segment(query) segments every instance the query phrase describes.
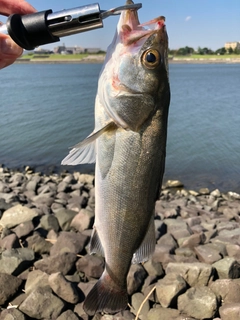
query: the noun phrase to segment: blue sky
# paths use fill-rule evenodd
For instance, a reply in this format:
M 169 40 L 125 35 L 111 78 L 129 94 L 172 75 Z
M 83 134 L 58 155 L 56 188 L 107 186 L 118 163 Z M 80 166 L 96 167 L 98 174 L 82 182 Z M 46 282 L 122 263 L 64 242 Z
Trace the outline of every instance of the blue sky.
M 169 48 L 176 49 L 187 45 L 196 49 L 198 46 L 202 47 L 206 46 L 214 50 L 224 46 L 224 43 L 230 41 L 240 41 L 240 0 L 142 0 L 134 2 L 141 2 L 143 7 L 139 11 L 140 22 L 145 22 L 161 15 L 166 16 L 166 23 L 169 36 Z M 98 47 L 105 50 L 112 40 L 118 19 L 118 17 L 112 17 L 104 20 L 104 28 L 72 36 L 62 38 L 60 43 L 64 43 L 68 46 L 72 46 L 77 45 L 85 47 Z M 52 8 L 53 12 L 93 3 L 98 1 L 80 0 L 28 0 L 39 11 Z M 109 9 L 113 7 L 123 5 L 125 1 L 118 0 L 114 1 L 106 0 L 98 0 L 101 9 Z M 52 48 L 58 44 L 44 46 Z

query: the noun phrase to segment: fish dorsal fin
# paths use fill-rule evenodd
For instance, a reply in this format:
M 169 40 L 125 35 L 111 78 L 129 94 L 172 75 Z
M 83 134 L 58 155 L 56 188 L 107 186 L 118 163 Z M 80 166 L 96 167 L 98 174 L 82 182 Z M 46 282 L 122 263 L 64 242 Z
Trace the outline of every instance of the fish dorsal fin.
M 136 251 L 133 256 L 132 261 L 132 263 L 139 263 L 147 261 L 149 258 L 153 253 L 155 249 L 156 240 L 155 235 L 154 215 L 152 215 L 147 232 L 140 246 Z
M 62 160 L 61 164 L 64 165 L 74 165 L 90 163 L 95 163 L 96 159 L 95 142 L 98 137 L 105 132 L 115 126 L 114 122 L 110 122 L 104 127 L 98 131 L 91 134 L 84 140 L 76 145 L 72 147 L 72 149 L 66 157 Z
M 104 250 L 101 243 L 100 239 L 97 232 L 96 228 L 94 228 L 92 234 L 90 241 L 90 245 L 89 246 L 90 252 L 91 254 L 95 253 L 99 254 L 104 257 Z

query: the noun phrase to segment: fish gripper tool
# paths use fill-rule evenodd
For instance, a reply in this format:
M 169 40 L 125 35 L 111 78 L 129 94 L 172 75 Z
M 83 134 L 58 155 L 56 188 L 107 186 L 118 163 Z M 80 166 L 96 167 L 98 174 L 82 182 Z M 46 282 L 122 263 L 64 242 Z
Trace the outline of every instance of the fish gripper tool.
M 96 3 L 70 9 L 65 9 L 54 13 L 52 10 L 47 10 L 25 15 L 13 14 L 8 17 L 6 24 L 0 26 L 0 33 L 8 34 L 19 46 L 27 50 L 32 50 L 41 45 L 60 41 L 61 37 L 67 36 L 103 27 L 103 19 L 113 15 L 117 15 L 121 13 L 121 11 L 130 9 L 137 10 L 142 7 L 142 3 L 136 4 L 131 4 L 118 7 L 108 10 L 100 10 L 99 4 Z

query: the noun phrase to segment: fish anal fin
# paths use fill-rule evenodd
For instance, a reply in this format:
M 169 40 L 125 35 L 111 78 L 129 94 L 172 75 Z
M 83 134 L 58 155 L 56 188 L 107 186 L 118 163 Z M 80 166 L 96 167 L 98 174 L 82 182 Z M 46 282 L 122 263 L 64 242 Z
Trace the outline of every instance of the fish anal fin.
M 101 243 L 100 239 L 97 232 L 96 228 L 94 228 L 91 236 L 89 248 L 90 250 L 90 254 L 96 253 L 99 254 L 104 257 L 104 250 Z
M 114 122 L 110 122 L 105 126 L 101 129 L 96 132 L 94 132 L 87 137 L 86 139 L 76 145 L 72 147 L 72 149 L 66 157 L 62 160 L 61 164 L 64 165 L 74 165 L 90 163 L 94 163 L 96 162 L 96 158 L 95 143 L 96 139 L 105 132 L 110 130 L 110 131 L 117 127 L 116 126 Z
M 132 263 L 139 263 L 147 261 L 153 253 L 155 249 L 156 240 L 155 235 L 154 215 L 152 215 L 147 232 L 141 244 L 134 254 L 132 259 Z
M 127 307 L 128 299 L 127 290 L 121 288 L 116 285 L 109 275 L 105 270 L 103 274 L 87 296 L 84 302 L 83 308 L 86 313 L 91 316 L 95 315 L 98 312 L 103 312 L 109 314 L 113 314 L 123 310 Z

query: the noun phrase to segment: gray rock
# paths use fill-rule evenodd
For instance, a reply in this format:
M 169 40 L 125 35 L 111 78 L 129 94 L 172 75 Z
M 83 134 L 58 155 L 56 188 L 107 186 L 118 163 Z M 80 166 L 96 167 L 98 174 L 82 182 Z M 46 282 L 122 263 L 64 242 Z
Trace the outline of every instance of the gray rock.
M 25 222 L 20 224 L 13 229 L 11 230 L 18 236 L 16 237 L 21 238 L 28 235 L 32 232 L 33 232 L 34 228 L 33 222 L 31 221 L 27 221 Z
M 52 256 L 39 260 L 34 263 L 35 268 L 40 269 L 40 270 L 49 274 L 60 272 L 64 275 L 68 274 L 68 272 L 74 268 L 75 262 L 77 258 L 76 254 L 69 252 L 64 252 L 66 253 L 59 254 Z
M 92 278 L 100 278 L 104 270 L 104 260 L 103 258 L 96 255 L 85 255 L 77 261 L 76 266 L 77 271 L 79 272 L 83 272 L 85 275 L 86 276 Z
M 7 236 L 2 239 L 0 239 L 0 248 L 5 250 L 6 249 L 19 248 L 20 246 L 18 238 L 16 235 L 16 234 L 13 233 Z
M 120 312 L 115 315 L 116 319 L 113 320 L 134 320 L 135 318 L 135 317 L 129 310 L 125 310 L 121 312 Z
M 78 320 L 79 318 L 72 310 L 68 310 L 64 312 L 55 320 Z
M 66 209 L 60 209 L 56 211 L 55 210 L 55 215 L 58 220 L 60 227 L 63 231 L 68 231 L 70 230 L 70 226 L 72 221 L 76 214 L 76 212 L 72 210 Z
M 183 183 L 181 181 L 177 180 L 167 180 L 166 184 L 165 182 L 165 187 L 168 188 L 181 188 L 183 187 Z
M 71 189 L 68 183 L 68 182 L 63 181 L 59 183 L 57 189 L 57 191 L 58 193 L 63 192 L 69 192 Z
M 221 259 L 222 257 L 218 251 L 207 244 L 205 245 L 201 245 L 194 248 L 195 251 L 199 260 L 200 261 L 209 264 L 211 264 Z
M 92 289 L 96 283 L 98 281 L 96 280 L 92 280 L 88 282 L 79 282 L 78 287 L 82 293 L 82 296 L 85 300 L 85 298 Z
M 204 286 L 200 287 L 190 288 L 187 292 L 183 294 L 178 297 L 178 309 L 179 311 L 197 319 L 211 319 L 215 316 L 218 306 L 217 299 L 215 295 L 210 288 Z
M 47 206 L 48 207 L 50 207 L 54 201 L 53 194 L 53 193 L 48 192 L 50 193 L 41 193 L 38 195 L 32 198 L 33 203 L 39 206 L 39 205 L 43 205 L 43 204 Z
M 17 309 L 15 308 L 9 308 L 11 309 L 6 309 L 1 312 L 0 316 L 0 320 L 26 320 L 26 318 L 24 314 Z
M 204 233 L 200 233 L 198 234 L 194 234 L 186 238 L 181 238 L 183 239 L 180 243 L 180 238 L 178 242 L 182 247 L 188 247 L 192 249 L 197 246 L 204 243 L 206 239 L 206 237 Z
M 168 274 L 164 277 L 165 278 L 159 280 L 156 285 L 156 293 L 158 300 L 160 303 L 162 307 L 166 308 L 170 306 L 172 307 L 176 307 L 177 303 L 177 299 L 179 295 L 185 292 L 187 288 L 187 284 L 185 280 L 179 275 L 172 273 Z
M 19 289 L 22 283 L 22 280 L 11 275 L 4 273 L 0 273 L 0 289 L 1 287 L 0 294 L 0 305 L 4 305 Z
M 177 242 L 174 239 L 171 235 L 171 234 L 168 233 L 166 234 L 161 237 L 160 238 L 157 242 L 158 245 L 161 246 L 165 246 L 165 245 L 171 248 L 170 252 L 174 252 L 174 251 L 178 246 Z
M 18 275 L 25 270 L 31 265 L 35 258 L 35 256 L 33 250 L 26 248 L 20 248 L 18 249 L 6 250 L 2 253 L 2 257 L 0 267 L 0 272 L 3 272 L 17 276 Z
M 154 261 L 151 259 L 148 260 L 148 261 L 143 264 L 144 269 L 146 270 L 149 276 L 151 276 L 156 277 L 156 276 L 160 277 L 164 275 L 164 271 L 160 262 Z
M 64 232 L 61 232 L 56 242 L 52 247 L 50 251 L 50 255 L 55 255 L 61 253 L 67 252 L 71 252 L 76 254 L 81 252 L 84 248 L 86 244 L 89 237 L 86 236 L 78 232 L 77 233 L 73 232 L 68 232 L 62 231 Z
M 221 279 L 235 279 L 240 277 L 240 265 L 234 258 L 230 257 L 226 257 L 216 262 L 212 265 L 217 271 L 218 277 Z
M 187 257 L 187 258 L 191 257 L 195 257 L 196 255 L 194 251 L 192 249 L 188 248 L 178 248 L 175 250 L 175 254 L 181 256 Z
M 234 257 L 236 260 L 240 260 L 240 246 L 236 244 L 227 244 L 226 247 L 227 255 L 230 257 Z
M 134 265 L 131 265 L 127 278 L 127 290 L 129 295 L 131 295 L 139 290 L 142 285 L 144 281 L 147 276 L 147 274 L 145 270 L 141 265 L 137 264 L 132 264 Z
M 179 315 L 179 311 L 175 309 L 166 308 L 158 307 L 159 308 L 154 308 L 150 309 L 150 310 L 147 315 L 147 320 L 175 320 Z
M 53 215 L 49 214 L 51 215 L 45 215 L 41 217 L 40 223 L 41 227 L 48 231 L 52 229 L 56 232 L 59 230 L 59 224 L 57 218 Z
M 49 284 L 55 294 L 65 301 L 72 304 L 75 304 L 79 302 L 79 296 L 76 288 L 72 282 L 67 281 L 65 277 L 59 272 L 57 273 L 51 274 L 48 279 Z
M 74 309 L 74 313 L 78 315 L 79 316 L 81 320 L 89 320 L 90 318 L 85 312 L 83 308 L 83 302 L 81 303 L 79 303 L 75 305 Z
M 33 251 L 40 254 L 49 253 L 51 248 L 53 246 L 51 242 L 45 240 L 45 238 L 41 237 L 38 233 L 34 233 L 34 234 L 26 239 L 27 244 L 28 242 L 28 247 L 32 249 L 33 249 Z
M 36 211 L 27 207 L 22 206 L 22 205 L 19 204 L 15 206 L 10 208 L 4 212 L 2 217 L 0 220 L 0 226 L 10 228 L 14 227 L 20 224 L 31 220 L 38 215 Z
M 235 320 L 240 319 L 240 306 L 239 302 L 237 303 L 226 304 L 220 307 L 219 311 L 221 319 L 222 320 Z
M 230 279 L 219 279 L 211 283 L 210 287 L 211 289 L 215 294 L 221 302 L 221 304 L 234 303 L 239 303 L 240 299 L 240 285 L 239 281 L 234 280 Z
M 30 294 L 19 307 L 19 310 L 26 314 L 27 315 L 32 319 L 56 319 L 61 313 L 65 306 L 62 300 L 57 297 L 50 292 L 48 288 L 44 287 L 45 288 L 37 288 L 33 291 Z
M 45 287 L 49 285 L 48 282 L 48 274 L 39 270 L 34 270 L 30 272 L 29 272 L 26 283 L 25 284 L 25 293 L 28 295 L 34 290 L 39 287 Z
M 189 285 L 189 286 L 208 285 L 209 281 L 213 278 L 213 269 L 211 265 L 202 263 L 169 263 L 166 269 L 166 274 L 173 273 L 175 273 L 181 275 Z
M 83 209 L 80 210 L 80 211 L 73 219 L 70 226 L 81 232 L 88 229 L 92 228 L 94 220 L 94 212 L 89 210 Z
M 142 293 L 138 292 L 134 294 L 133 294 L 131 298 L 131 312 L 136 315 L 137 315 L 138 311 L 142 304 L 145 298 L 145 297 Z M 143 305 L 140 312 L 138 316 L 139 319 L 144 320 L 145 320 L 150 309 L 149 301 L 147 300 Z

